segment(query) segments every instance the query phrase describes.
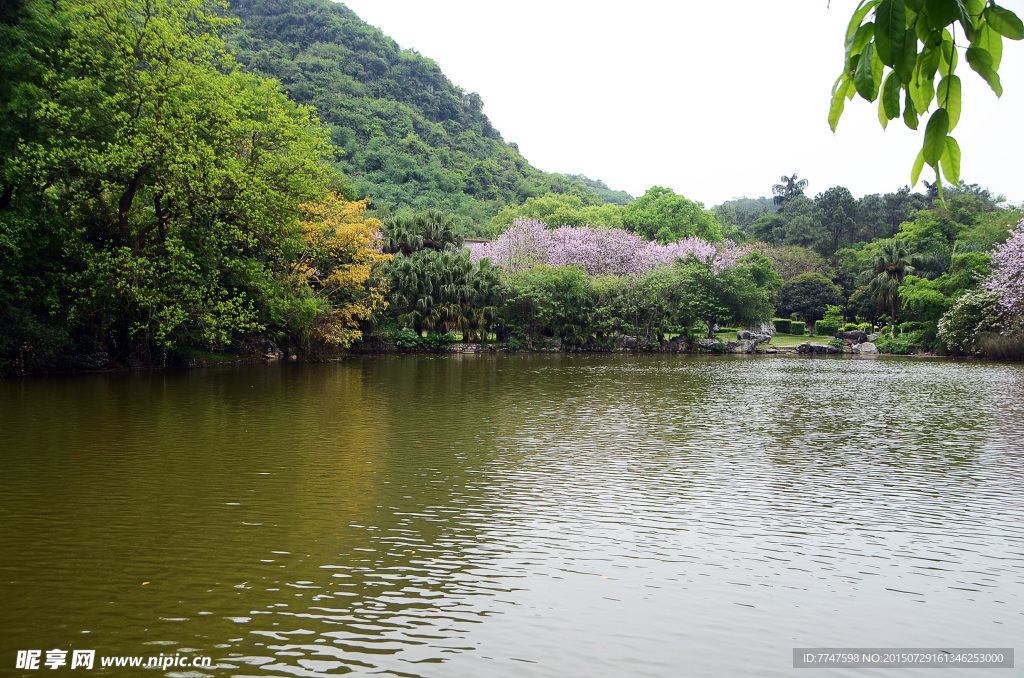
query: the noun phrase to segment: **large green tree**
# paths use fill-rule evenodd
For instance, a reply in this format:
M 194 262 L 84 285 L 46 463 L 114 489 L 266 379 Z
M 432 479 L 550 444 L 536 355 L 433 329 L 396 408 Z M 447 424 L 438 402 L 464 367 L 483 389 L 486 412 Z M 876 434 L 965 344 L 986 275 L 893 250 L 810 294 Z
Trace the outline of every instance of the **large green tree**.
M 819 273 L 809 272 L 800 275 L 785 283 L 780 290 L 780 298 L 778 312 L 782 315 L 796 314 L 807 322 L 812 334 L 814 322 L 823 318 L 829 305 L 842 305 L 844 301 L 840 289 L 829 279 Z
M 718 241 L 722 239 L 721 227 L 711 211 L 705 210 L 703 203 L 691 201 L 669 188 L 654 186 L 635 201 L 622 209 L 623 224 L 626 228 L 648 239 L 666 243 L 693 236 L 712 241 Z
M 689 327 L 701 322 L 705 326 L 708 338 L 714 338 L 715 326 L 731 321 L 743 326 L 770 319 L 773 308 L 773 289 L 778 280 L 768 261 L 754 253 L 753 258 L 742 265 L 720 270 L 701 262 L 687 261 L 654 272 L 651 277 L 658 282 L 658 296 L 663 299 L 668 311 L 668 318 L 673 325 Z
M 821 221 L 823 229 L 828 237 L 825 243 L 825 255 L 830 256 L 840 249 L 844 245 L 852 241 L 856 228 L 854 218 L 857 208 L 857 202 L 846 187 L 837 186 L 831 188 L 815 197 L 815 203 L 821 211 Z
M 42 31 L 30 51 L 35 65 L 19 88 L 17 115 L 29 119 L 37 131 L 5 147 L 4 193 L 9 196 L 0 210 L 0 230 L 12 244 L 0 257 L 22 261 L 51 256 L 43 271 L 25 274 L 44 280 L 34 286 L 48 298 L 48 318 L 24 295 L 33 285 L 14 286 L 21 291 L 5 298 L 5 315 L 27 313 L 50 326 L 59 317 L 59 330 L 100 360 L 145 364 L 185 346 L 219 348 L 271 326 L 287 327 L 295 299 L 278 275 L 302 245 L 298 226 L 299 204 L 324 197 L 332 180 L 326 134 L 310 110 L 291 104 L 275 83 L 236 71 L 220 34 L 232 23 L 204 0 L 88 0 L 55 4 L 30 0 L 24 5 L 29 16 L 53 12 L 52 23 L 64 28 L 56 32 Z M 47 242 L 55 233 L 61 244 L 58 253 Z
M 786 202 L 780 213 L 782 221 L 782 244 L 814 249 L 820 252 L 828 250 L 829 238 L 823 226 L 824 214 L 820 207 L 812 200 L 801 194 L 793 197 Z

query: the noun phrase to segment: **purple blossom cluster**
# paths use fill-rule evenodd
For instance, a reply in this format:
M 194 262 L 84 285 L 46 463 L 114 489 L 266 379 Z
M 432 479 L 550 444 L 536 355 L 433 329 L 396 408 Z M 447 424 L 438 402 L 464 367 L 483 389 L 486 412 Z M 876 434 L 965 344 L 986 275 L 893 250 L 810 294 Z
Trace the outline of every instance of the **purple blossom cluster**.
M 694 237 L 665 245 L 645 240 L 636 234 L 624 230 L 565 226 L 552 230 L 542 221 L 526 218 L 517 218 L 507 230 L 489 243 L 475 243 L 470 245 L 472 260 L 477 261 L 483 258 L 490 258 L 492 263 L 511 272 L 523 271 L 541 264 L 556 266 L 580 265 L 590 275 L 622 275 L 639 274 L 689 257 L 711 265 L 716 271 L 735 266 L 748 252 L 730 241 L 719 245 Z
M 1024 317 L 1024 218 L 1011 231 L 1005 243 L 996 246 L 992 254 L 993 271 L 991 276 L 985 283 L 985 288 L 994 293 L 1002 311 L 1016 317 Z

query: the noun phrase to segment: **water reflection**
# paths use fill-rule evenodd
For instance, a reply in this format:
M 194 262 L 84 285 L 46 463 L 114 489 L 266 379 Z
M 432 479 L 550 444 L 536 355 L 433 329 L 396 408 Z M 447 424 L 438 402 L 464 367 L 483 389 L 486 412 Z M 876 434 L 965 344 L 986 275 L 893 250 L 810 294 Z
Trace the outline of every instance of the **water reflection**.
M 96 649 L 101 656 L 188 653 L 215 656 L 219 668 L 187 675 L 321 676 L 347 673 L 418 676 L 711 675 L 791 675 L 791 648 L 798 646 L 1011 646 L 1023 629 L 1024 539 L 1020 437 L 1024 429 L 1021 367 L 940 362 L 579 356 L 369 358 L 340 364 L 257 366 L 147 375 L 110 375 L 0 382 L 0 460 L 5 465 L 0 526 L 3 658 L 28 648 Z

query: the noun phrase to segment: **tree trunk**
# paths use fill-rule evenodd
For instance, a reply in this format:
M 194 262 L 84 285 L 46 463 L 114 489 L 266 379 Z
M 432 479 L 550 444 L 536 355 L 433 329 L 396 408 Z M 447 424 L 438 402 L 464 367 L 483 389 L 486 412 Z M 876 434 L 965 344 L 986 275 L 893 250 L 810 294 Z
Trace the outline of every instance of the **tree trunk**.
M 136 194 L 141 185 L 141 180 L 151 165 L 148 163 L 142 166 L 129 181 L 124 192 L 120 198 L 118 206 L 119 217 L 118 222 L 118 227 L 121 237 L 124 242 L 128 242 L 128 215 L 134 200 Z

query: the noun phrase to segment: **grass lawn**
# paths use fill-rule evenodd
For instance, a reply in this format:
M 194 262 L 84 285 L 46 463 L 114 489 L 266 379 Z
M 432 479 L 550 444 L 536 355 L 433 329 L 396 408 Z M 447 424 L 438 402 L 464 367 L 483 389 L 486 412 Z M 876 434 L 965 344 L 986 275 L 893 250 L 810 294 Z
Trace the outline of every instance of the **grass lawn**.
M 776 334 L 769 343 L 768 346 L 779 347 L 792 347 L 805 342 L 809 340 L 813 343 L 822 343 L 815 337 L 811 337 L 807 334 L 801 335 L 790 335 Z M 718 332 L 715 337 L 723 341 L 737 341 L 737 336 L 735 332 Z

